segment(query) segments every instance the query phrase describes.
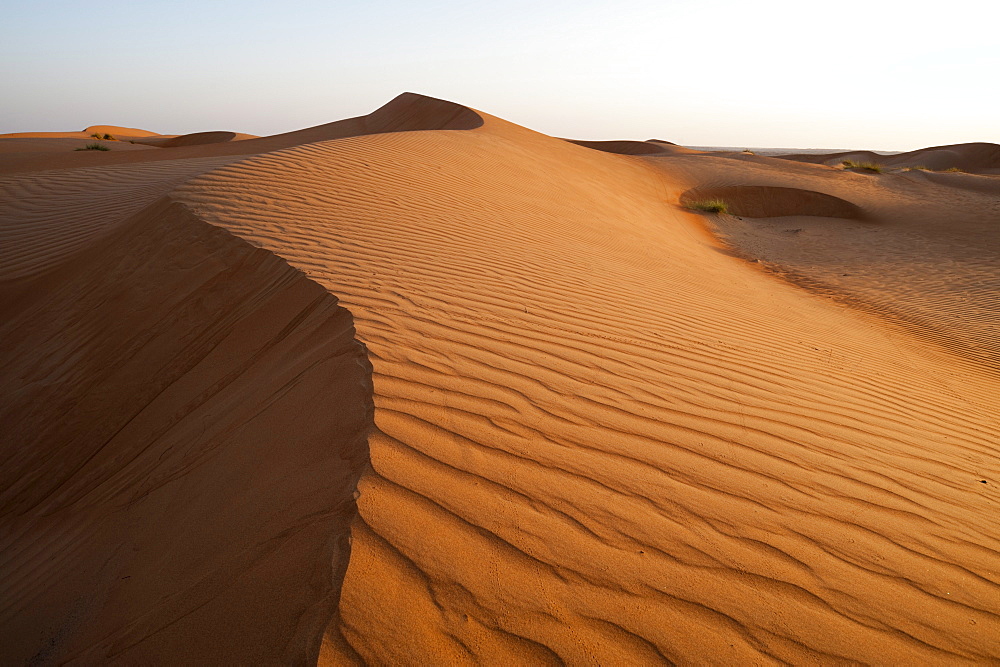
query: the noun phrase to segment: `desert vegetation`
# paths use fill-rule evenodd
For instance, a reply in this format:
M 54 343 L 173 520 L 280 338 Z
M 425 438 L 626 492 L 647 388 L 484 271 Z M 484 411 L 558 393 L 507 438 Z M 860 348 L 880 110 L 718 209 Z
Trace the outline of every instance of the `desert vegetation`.
M 715 198 L 699 200 L 691 202 L 685 206 L 689 209 L 705 212 L 724 213 L 728 213 L 728 204 L 724 200 Z
M 845 169 L 854 169 L 867 171 L 875 173 L 883 173 L 884 167 L 878 163 L 867 161 L 862 161 L 844 160 L 842 163 Z

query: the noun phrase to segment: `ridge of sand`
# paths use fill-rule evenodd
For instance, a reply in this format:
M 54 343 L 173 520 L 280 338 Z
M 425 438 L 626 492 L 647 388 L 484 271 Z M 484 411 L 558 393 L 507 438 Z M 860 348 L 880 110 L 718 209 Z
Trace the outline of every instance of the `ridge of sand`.
M 673 152 L 669 145 L 661 144 L 657 142 L 629 141 L 591 141 L 566 139 L 569 143 L 609 153 L 627 155 L 643 155 L 666 154 Z
M 973 365 L 961 366 L 877 321 L 781 282 L 719 252 L 692 216 L 676 207 L 682 188 L 641 159 L 586 150 L 485 116 L 485 125 L 470 132 L 384 134 L 313 144 L 227 166 L 183 185 L 176 195 L 204 218 L 284 257 L 343 300 L 372 359 L 377 430 L 370 441 L 372 468 L 363 478 L 339 620 L 327 630 L 325 661 L 408 662 L 705 660 L 726 662 L 979 659 L 1000 654 L 997 600 L 995 489 L 978 481 L 997 477 L 996 381 Z
M 20 280 L 54 268 L 103 234 L 113 229 L 184 181 L 199 173 L 219 167 L 239 158 L 227 156 L 220 157 L 40 172 L 0 177 L 0 281 Z
M 858 205 L 866 220 L 803 216 L 782 219 L 914 234 L 901 226 L 916 216 L 921 241 L 965 260 L 967 239 L 996 237 L 991 220 L 965 207 L 957 240 L 935 220 L 958 204 L 986 205 L 988 193 L 951 187 L 921 175 L 884 179 L 785 160 L 676 152 L 641 157 L 609 153 L 554 139 L 452 103 L 406 94 L 367 116 L 256 141 L 258 155 L 203 172 L 71 254 L 40 253 L 54 263 L 4 301 L 5 423 L 18 423 L 1 470 L 15 521 L 6 531 L 0 638 L 16 661 L 120 661 L 288 662 L 393 663 L 878 662 L 984 661 L 1000 657 L 1000 531 L 995 520 L 1000 476 L 997 378 L 984 364 L 946 353 L 884 320 L 799 288 L 733 256 L 679 200 L 696 187 L 798 188 Z M 145 151 L 200 158 L 237 146 L 229 143 Z M 873 243 L 858 262 L 886 263 Z M 56 237 L 74 222 L 66 216 L 44 233 Z M 891 280 L 871 289 L 899 290 Z
M 110 134 L 116 136 L 120 135 L 132 138 L 139 137 L 144 137 L 159 136 L 158 133 L 140 129 L 134 128 L 110 125 L 96 125 L 87 127 L 82 131 L 88 135 L 95 133 Z
M 231 141 L 242 141 L 260 138 L 259 136 L 225 131 L 208 131 L 168 137 L 158 137 L 137 141 L 137 143 L 163 148 L 168 148 L 230 142 Z
M 139 129 L 114 126 L 100 125 L 89 127 L 81 131 L 57 132 L 25 132 L 0 134 L 0 139 L 19 138 L 44 138 L 55 139 L 64 138 L 93 139 L 92 135 L 96 133 L 102 134 L 110 134 L 118 138 L 132 139 L 137 138 L 162 136 L 157 133 Z
M 930 147 L 907 152 L 885 155 L 869 151 L 850 151 L 826 154 L 795 154 L 775 156 L 784 159 L 818 164 L 839 165 L 843 160 L 868 161 L 895 168 L 920 166 L 935 170 L 944 170 L 954 168 L 972 172 L 994 172 L 1000 169 L 1000 145 L 986 142 L 968 143 Z
M 367 461 L 366 435 L 371 421 L 370 367 L 354 335 L 351 317 L 336 299 L 283 261 L 193 217 L 178 204 L 159 201 L 4 303 L 0 337 L 3 377 L 0 490 L 0 644 L 5 662 L 20 664 L 63 662 L 146 664 L 169 662 L 272 664 L 316 660 L 323 631 L 335 609 L 349 550 L 347 539 L 357 478 Z
M 140 162 L 240 155 L 253 155 L 326 140 L 371 134 L 406 131 L 471 129 L 481 125 L 482 120 L 476 112 L 460 105 L 411 93 L 403 93 L 370 114 L 291 132 L 254 139 L 165 148 L 154 152 L 147 149 L 128 153 L 121 151 L 97 152 L 67 152 L 61 155 L 24 153 L 20 155 L 0 155 L 0 173 L 14 173 Z

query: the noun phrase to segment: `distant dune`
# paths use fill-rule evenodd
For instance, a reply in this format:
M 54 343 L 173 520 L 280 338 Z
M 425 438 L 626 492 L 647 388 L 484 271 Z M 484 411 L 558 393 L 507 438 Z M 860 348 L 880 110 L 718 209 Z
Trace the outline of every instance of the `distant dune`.
M 827 154 L 793 154 L 779 156 L 786 159 L 821 164 L 836 165 L 845 160 L 874 162 L 889 167 L 921 167 L 932 170 L 956 169 L 973 172 L 1000 173 L 1000 145 L 989 143 L 969 143 L 928 148 L 907 152 L 884 155 L 868 151 L 851 151 Z
M 840 155 L 779 157 L 690 150 L 664 142 L 586 142 L 553 138 L 454 103 L 407 93 L 367 115 L 275 136 L 245 139 L 232 132 L 199 133 L 111 151 L 52 150 L 57 137 L 0 137 L 0 388 L 0 602 L 0 654 L 6 663 L 301 664 L 981 663 L 1000 660 L 1000 329 L 1000 185 L 991 144 L 967 144 L 898 155 L 882 174 L 842 169 Z M 699 213 L 687 207 L 721 199 L 729 213 Z M 902 170 L 919 156 L 932 171 Z

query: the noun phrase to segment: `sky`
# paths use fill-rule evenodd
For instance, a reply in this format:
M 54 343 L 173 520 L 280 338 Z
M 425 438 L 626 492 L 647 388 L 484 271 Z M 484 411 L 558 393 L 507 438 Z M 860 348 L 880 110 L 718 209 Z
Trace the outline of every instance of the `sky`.
M 579 139 L 663 139 L 684 145 L 909 150 L 934 145 L 979 141 L 1000 142 L 1000 3 L 993 0 L 840 0 L 836 2 L 703 0 L 521 1 L 482 3 L 452 0 L 282 1 L 239 0 L 0 0 L 0 132 L 79 130 L 95 124 L 122 125 L 171 134 L 213 130 L 274 134 L 368 113 L 405 90 L 451 100 L 550 135 Z

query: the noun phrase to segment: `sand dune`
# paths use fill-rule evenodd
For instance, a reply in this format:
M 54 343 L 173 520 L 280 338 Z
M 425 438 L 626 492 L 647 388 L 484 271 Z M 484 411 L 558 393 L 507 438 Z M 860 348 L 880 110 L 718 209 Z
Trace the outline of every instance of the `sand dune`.
M 277 663 L 317 654 L 318 637 L 334 608 L 347 553 L 346 540 L 357 476 L 366 461 L 365 435 L 370 421 L 370 375 L 362 347 L 354 340 L 350 314 L 331 296 L 280 260 L 196 219 L 178 205 L 161 201 L 134 217 L 115 234 L 5 303 L 0 337 L 4 368 L 3 514 L 2 649 L 7 664 L 78 661 L 142 664 L 153 662 Z
M 958 169 L 964 171 L 994 173 L 1000 172 L 1000 145 L 989 143 L 967 143 L 926 148 L 908 152 L 886 155 L 868 151 L 853 151 L 820 155 L 804 154 L 796 154 L 779 156 L 785 159 L 819 164 L 838 165 L 844 160 L 872 162 L 891 167 L 922 167 L 934 170 Z
M 224 131 L 213 131 L 209 132 L 201 132 L 177 136 L 165 137 L 156 137 L 137 141 L 137 143 L 164 148 L 168 148 L 188 146 L 195 146 L 259 138 L 253 135 Z
M 252 155 L 327 140 L 372 134 L 421 130 L 472 129 L 482 122 L 478 115 L 465 107 L 449 102 L 405 93 L 370 114 L 292 132 L 242 141 L 231 141 L 164 148 L 154 153 L 148 150 L 126 154 L 118 152 L 70 152 L 57 156 L 24 151 L 19 155 L 8 155 L 0 160 L 0 173 L 21 173 L 46 170 L 154 161 L 241 155 Z M 117 141 L 113 148 L 120 147 Z
M 94 133 L 106 134 L 110 134 L 114 136 L 123 136 L 131 138 L 157 136 L 157 133 L 140 129 L 127 127 L 108 125 L 97 125 L 87 127 L 83 132 L 89 136 Z
M 7 281 L 24 278 L 56 268 L 67 258 L 82 249 L 101 235 L 115 228 L 171 190 L 175 186 L 197 174 L 226 164 L 236 158 L 222 157 L 52 171 L 0 178 L 0 280 Z
M 981 662 L 1000 658 L 998 378 L 990 353 L 996 346 L 996 196 L 988 187 L 954 188 L 947 179 L 992 177 L 914 172 L 870 176 L 789 160 L 680 151 L 632 155 L 632 141 L 594 147 L 548 137 L 456 104 L 407 93 L 367 116 L 273 137 L 143 151 L 126 164 L 43 171 L 41 158 L 10 161 L 4 187 L 17 197 L 0 224 L 18 250 L 3 255 L 4 422 L 17 425 L 4 436 L 0 646 L 9 662 L 91 662 L 554 663 Z M 135 194 L 109 200 L 109 223 L 95 222 L 63 251 L 79 210 L 101 207 L 82 193 L 129 174 Z M 764 217 L 704 216 L 682 207 L 690 193 L 715 192 Z M 863 274 L 856 285 L 825 280 L 847 264 Z M 916 281 L 927 267 L 936 267 L 932 285 Z M 907 318 L 877 304 L 902 304 Z
M 94 134 L 109 134 L 117 138 L 123 137 L 127 139 L 133 138 L 161 136 L 156 133 L 144 130 L 107 125 L 94 125 L 80 131 L 58 132 L 28 132 L 0 134 L 0 139 L 17 138 L 47 138 L 51 139 L 66 138 L 91 139 Z
M 628 155 L 641 155 L 662 154 L 671 153 L 671 147 L 654 142 L 626 141 L 597 141 L 567 140 L 571 143 L 585 147 L 610 153 Z

